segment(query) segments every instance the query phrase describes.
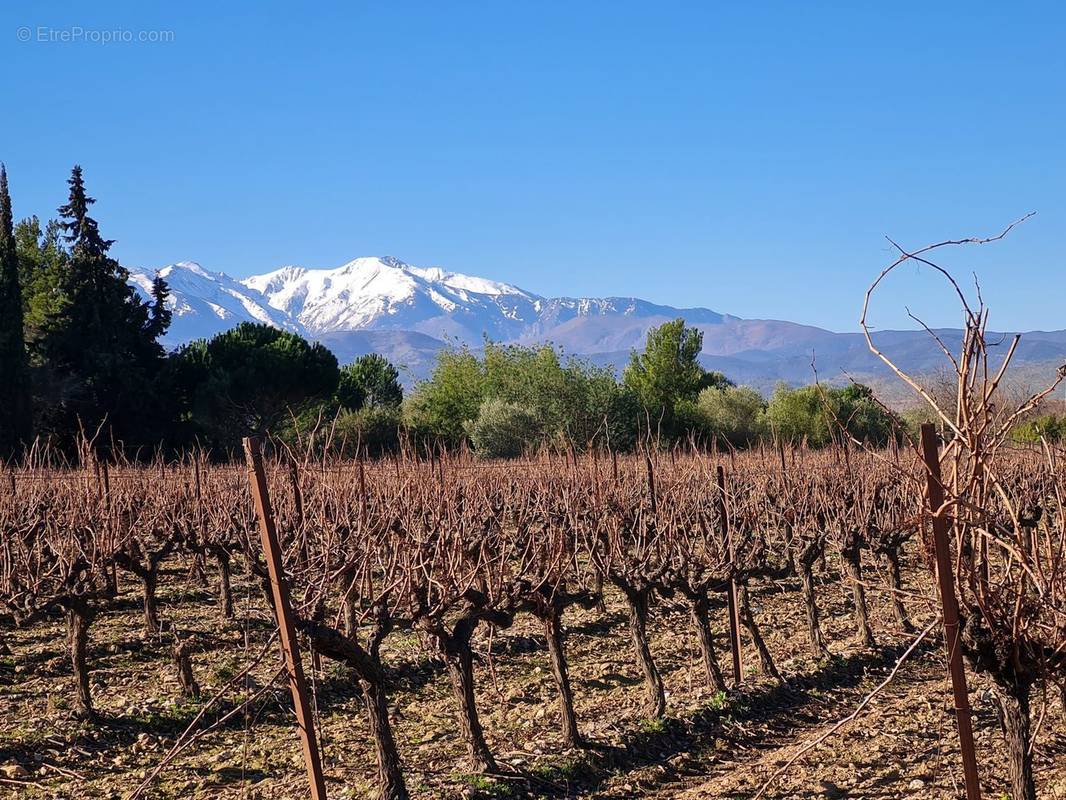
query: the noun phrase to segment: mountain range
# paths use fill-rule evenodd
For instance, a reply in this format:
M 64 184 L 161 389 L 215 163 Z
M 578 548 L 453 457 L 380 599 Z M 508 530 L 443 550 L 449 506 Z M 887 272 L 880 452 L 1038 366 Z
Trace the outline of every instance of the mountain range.
M 246 321 L 270 324 L 322 342 L 345 364 L 368 352 L 380 352 L 397 365 L 407 386 L 428 375 L 440 349 L 465 345 L 478 349 L 486 338 L 503 343 L 532 344 L 550 342 L 566 352 L 620 369 L 633 349 L 642 347 L 648 329 L 680 316 L 704 333 L 701 361 L 706 368 L 720 370 L 735 381 L 767 391 L 779 380 L 798 385 L 818 378 L 838 383 L 850 378 L 892 387 L 888 371 L 869 351 L 862 333 L 840 333 L 788 321 L 741 318 L 703 308 L 673 308 L 630 297 L 579 298 L 545 297 L 510 284 L 436 268 L 420 268 L 391 257 L 363 257 L 329 270 L 290 266 L 239 280 L 185 260 L 157 270 L 170 286 L 173 322 L 163 344 L 173 347 L 218 333 Z M 944 366 L 945 358 L 925 331 L 885 331 L 875 334 L 876 341 L 904 370 L 927 375 Z M 1014 361 L 1020 372 L 1038 382 L 1066 360 L 1066 330 L 1024 333 Z M 129 281 L 146 297 L 156 271 L 132 269 Z M 958 330 L 936 331 L 949 347 L 957 347 L 962 337 Z

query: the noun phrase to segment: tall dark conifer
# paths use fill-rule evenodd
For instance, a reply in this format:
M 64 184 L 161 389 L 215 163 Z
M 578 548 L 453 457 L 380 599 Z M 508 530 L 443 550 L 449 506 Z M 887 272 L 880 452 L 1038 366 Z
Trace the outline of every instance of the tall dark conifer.
M 105 240 L 100 236 L 97 222 L 88 215 L 89 208 L 97 201 L 86 194 L 81 165 L 75 165 L 68 183 L 69 187 L 69 199 L 67 204 L 61 206 L 58 210 L 63 219 L 61 225 L 72 248 L 72 254 L 76 259 L 91 260 L 97 264 L 106 258 L 108 251 L 115 240 Z
M 0 459 L 7 459 L 17 455 L 31 436 L 31 415 L 28 359 L 25 345 L 22 294 L 19 275 L 19 264 L 13 227 L 13 215 L 5 167 L 0 163 Z
M 151 304 L 143 301 L 128 281 L 129 272 L 108 254 L 113 241 L 102 238 L 97 222 L 88 214 L 94 201 L 86 192 L 81 168 L 75 165 L 69 182 L 69 201 L 58 209 L 69 255 L 58 291 L 64 296 L 61 304 L 46 320 L 34 350 L 47 367 L 62 391 L 47 403 L 50 431 L 66 442 L 80 427 L 90 433 L 101 427 L 101 443 L 108 444 L 113 438 L 129 445 L 157 445 L 158 413 L 154 399 L 154 380 L 162 364 L 163 351 L 156 341 L 163 319 L 153 321 Z
M 150 311 L 149 312 L 149 332 L 152 337 L 157 338 L 165 334 L 171 324 L 172 312 L 166 305 L 170 295 L 169 286 L 160 274 L 156 273 L 152 282 Z

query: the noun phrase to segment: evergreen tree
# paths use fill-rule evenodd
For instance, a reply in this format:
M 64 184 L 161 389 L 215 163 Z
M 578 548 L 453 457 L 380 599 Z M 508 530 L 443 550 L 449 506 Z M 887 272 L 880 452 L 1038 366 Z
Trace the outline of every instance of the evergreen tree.
M 70 250 L 58 284 L 50 289 L 62 298 L 47 309 L 33 344 L 34 355 L 45 372 L 42 424 L 61 443 L 68 443 L 77 430 L 102 431 L 101 443 L 119 440 L 130 446 L 156 444 L 161 429 L 153 382 L 162 364 L 163 351 L 156 341 L 164 326 L 152 324 L 151 304 L 143 302 L 128 282 L 128 271 L 108 254 L 113 241 L 102 238 L 97 222 L 88 214 L 94 200 L 86 194 L 81 168 L 76 165 L 69 180 L 69 201 L 59 209 L 63 237 Z
M 166 306 L 170 295 L 169 286 L 158 272 L 153 279 L 151 294 L 152 298 L 149 315 L 149 327 L 148 332 L 154 339 L 162 336 L 169 328 L 172 318 L 172 311 Z
M 12 209 L 5 166 L 0 163 L 0 459 L 7 459 L 17 454 L 31 436 L 31 412 L 28 362 L 24 336 L 24 319 L 18 256 L 14 231 Z
M 329 400 L 337 389 L 339 371 L 336 357 L 321 344 L 309 342 L 296 334 L 266 325 L 245 322 L 208 340 L 197 340 L 182 347 L 168 361 L 168 393 L 179 406 L 179 416 L 190 422 L 193 434 L 223 450 L 239 447 L 240 437 L 249 433 L 277 433 L 312 405 Z
M 58 209 L 59 213 L 63 219 L 61 226 L 65 234 L 67 242 L 72 246 L 72 253 L 75 259 L 83 259 L 86 264 L 95 266 L 98 270 L 91 277 L 102 278 L 102 272 L 109 271 L 102 265 L 114 240 L 105 240 L 100 236 L 97 222 L 88 215 L 89 207 L 95 203 L 95 199 L 87 196 L 82 171 L 80 165 L 75 165 L 68 183 L 69 187 L 69 202 Z
M 678 405 L 694 403 L 701 388 L 725 381 L 724 375 L 719 382 L 716 378 L 706 379 L 707 374 L 698 361 L 703 339 L 702 332 L 695 328 L 686 327 L 684 319 L 678 318 L 648 331 L 644 353 L 633 352 L 623 375 L 624 384 L 635 394 L 646 413 L 653 433 L 664 434 L 668 437 L 680 432 L 676 426 Z
M 34 343 L 38 339 L 46 319 L 59 312 L 66 300 L 65 295 L 57 289 L 63 285 L 68 256 L 62 244 L 62 230 L 58 220 L 49 220 L 43 230 L 38 218 L 33 216 L 20 221 L 15 227 L 15 236 L 18 255 L 23 304 L 26 345 L 31 355 L 31 367 Z
M 364 407 L 398 406 L 403 398 L 403 392 L 399 382 L 399 373 L 395 366 L 382 356 L 376 353 L 370 353 L 360 357 L 354 362 L 341 368 L 335 399 L 339 407 L 354 411 Z

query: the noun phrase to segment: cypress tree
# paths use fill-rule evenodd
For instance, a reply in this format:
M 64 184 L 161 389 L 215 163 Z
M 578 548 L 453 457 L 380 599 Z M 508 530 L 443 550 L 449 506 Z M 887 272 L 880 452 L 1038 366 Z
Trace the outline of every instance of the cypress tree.
M 13 227 L 13 217 L 6 168 L 0 163 L 0 459 L 7 459 L 17 455 L 31 435 L 31 409 L 28 361 L 25 343 L 22 293 L 19 276 L 19 264 Z

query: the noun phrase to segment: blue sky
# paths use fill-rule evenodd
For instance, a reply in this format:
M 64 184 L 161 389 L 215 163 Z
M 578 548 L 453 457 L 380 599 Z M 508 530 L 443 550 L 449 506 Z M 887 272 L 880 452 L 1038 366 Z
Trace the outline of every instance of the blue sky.
M 4 73 L 0 157 L 8 166 L 17 215 L 50 215 L 63 200 L 69 167 L 82 163 L 103 231 L 125 264 L 152 267 L 187 258 L 240 277 L 288 263 L 332 267 L 360 255 L 384 255 L 505 280 L 546 295 L 634 295 L 679 306 L 700 305 L 743 316 L 786 319 L 854 331 L 865 286 L 891 258 L 885 234 L 907 245 L 996 231 L 1028 211 L 1039 212 L 1005 242 L 945 259 L 963 277 L 976 269 L 998 328 L 1065 328 L 1066 182 L 1066 8 L 1057 3 L 935 3 L 322 2 L 300 9 L 289 3 L 6 3 L 0 11 L 0 67 Z M 932 276 L 911 271 L 888 286 L 873 320 L 884 327 L 910 327 L 904 304 L 934 324 L 956 323 L 958 314 Z M 166 43 L 39 41 L 79 27 L 84 31 L 172 31 Z

